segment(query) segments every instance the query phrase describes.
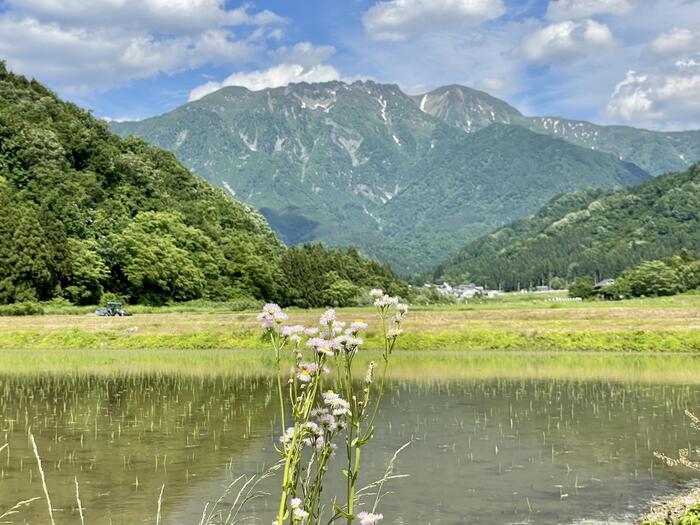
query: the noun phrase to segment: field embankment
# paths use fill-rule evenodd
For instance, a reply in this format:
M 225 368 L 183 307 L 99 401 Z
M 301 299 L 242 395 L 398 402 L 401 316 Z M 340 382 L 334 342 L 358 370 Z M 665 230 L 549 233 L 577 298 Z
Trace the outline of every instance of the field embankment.
M 700 295 L 685 295 L 669 298 L 645 299 L 615 303 L 548 303 L 542 300 L 487 302 L 483 304 L 418 308 L 413 311 L 400 345 L 404 350 L 553 351 L 700 352 Z M 105 349 L 122 350 L 175 349 L 188 350 L 215 349 L 256 350 L 264 347 L 254 312 L 231 313 L 215 309 L 189 312 L 170 312 L 165 308 L 148 313 L 121 318 L 101 318 L 92 314 L 15 317 L 0 317 L 0 349 Z M 367 319 L 370 323 L 366 339 L 366 349 L 378 349 L 381 343 L 377 327 L 372 324 L 374 313 L 371 308 L 353 308 L 340 311 L 342 319 Z M 290 323 L 315 324 L 319 311 L 313 310 L 290 310 Z

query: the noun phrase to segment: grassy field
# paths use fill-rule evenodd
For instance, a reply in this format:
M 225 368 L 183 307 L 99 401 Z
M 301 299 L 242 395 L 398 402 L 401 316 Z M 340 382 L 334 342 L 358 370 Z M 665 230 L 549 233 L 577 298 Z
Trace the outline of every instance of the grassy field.
M 700 293 L 666 298 L 653 298 L 616 302 L 548 303 L 540 295 L 514 296 L 473 304 L 414 308 L 405 327 L 406 334 L 400 341 L 400 349 L 419 351 L 553 351 L 700 352 Z M 258 350 L 264 347 L 254 312 L 229 312 L 224 306 L 204 304 L 145 310 L 135 307 L 133 317 L 117 318 L 101 318 L 85 310 L 62 309 L 50 315 L 19 317 L 0 317 L 0 349 L 9 350 L 46 349 L 99 350 Z M 350 321 L 360 319 L 371 322 L 366 339 L 368 349 L 378 349 L 381 343 L 374 321 L 376 316 L 373 308 L 351 308 L 338 311 L 339 317 Z M 290 323 L 314 324 L 320 311 L 290 310 Z

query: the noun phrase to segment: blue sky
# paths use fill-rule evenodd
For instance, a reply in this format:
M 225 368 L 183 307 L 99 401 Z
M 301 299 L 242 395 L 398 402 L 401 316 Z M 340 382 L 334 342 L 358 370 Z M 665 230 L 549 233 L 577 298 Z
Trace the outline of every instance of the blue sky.
M 243 2 L 213 0 L 0 0 L 0 55 L 14 71 L 40 79 L 64 97 L 93 110 L 100 118 L 137 119 L 159 114 L 225 85 L 237 84 L 256 89 L 298 81 L 371 79 L 399 84 L 406 93 L 420 93 L 445 84 L 459 83 L 484 90 L 510 102 L 528 115 L 552 115 L 661 129 L 700 129 L 700 0 L 290 0 Z

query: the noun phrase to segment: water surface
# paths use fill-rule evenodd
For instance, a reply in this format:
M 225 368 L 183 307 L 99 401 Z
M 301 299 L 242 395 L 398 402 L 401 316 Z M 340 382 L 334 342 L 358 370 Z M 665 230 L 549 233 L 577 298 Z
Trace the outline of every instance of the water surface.
M 645 371 L 606 382 L 588 371 L 580 376 L 553 357 L 550 374 L 512 374 L 517 365 L 504 355 L 501 375 L 492 356 L 483 358 L 484 368 L 456 379 L 424 362 L 411 376 L 405 369 L 391 384 L 380 415 L 375 440 L 364 450 L 364 483 L 379 477 L 396 449 L 410 441 L 398 460 L 397 472 L 411 477 L 393 482 L 381 506 L 387 524 L 538 523 L 629 523 L 648 506 L 650 500 L 680 492 L 692 482 L 692 472 L 665 467 L 651 455 L 656 450 L 670 453 L 698 442 L 682 411 L 700 407 L 700 390 L 686 378 L 687 366 L 678 371 L 679 382 L 669 370 L 656 380 Z M 278 458 L 274 449 L 278 427 L 272 379 L 256 370 L 254 375 L 120 374 L 0 374 L 0 444 L 10 444 L 0 455 L 0 514 L 19 501 L 43 496 L 40 476 L 28 436 L 36 436 L 57 525 L 80 523 L 74 492 L 77 478 L 87 525 L 155 523 L 158 496 L 164 484 L 161 524 L 198 524 L 204 506 L 216 500 L 234 476 L 259 473 Z M 6 520 L 12 523 L 49 523 L 46 502 L 40 498 Z M 275 501 L 271 498 L 254 503 L 244 523 L 271 523 Z M 479 368 L 479 358 L 471 357 L 470 367 Z M 634 370 L 637 357 L 629 357 L 629 370 Z M 274 483 L 262 487 L 274 491 Z

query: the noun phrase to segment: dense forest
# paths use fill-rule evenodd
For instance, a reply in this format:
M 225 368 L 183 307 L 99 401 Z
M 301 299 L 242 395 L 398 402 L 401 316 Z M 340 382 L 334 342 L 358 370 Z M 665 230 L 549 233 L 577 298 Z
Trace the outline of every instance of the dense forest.
M 262 215 L 191 174 L 171 154 L 135 138 L 121 138 L 111 132 L 107 124 L 74 105 L 62 102 L 41 83 L 10 73 L 0 61 L 0 303 L 40 301 L 62 298 L 77 304 L 96 304 L 106 291 L 131 301 L 153 304 L 196 299 L 226 300 L 237 298 L 279 301 L 287 305 L 316 306 L 353 301 L 361 287 L 383 286 L 397 293 L 405 291 L 405 286 L 389 268 L 363 259 L 354 251 L 330 251 L 318 246 L 288 250 L 274 235 Z M 315 282 L 313 292 L 290 288 L 291 282 Z
M 391 267 L 361 257 L 356 248 L 350 248 L 345 251 L 337 250 L 331 251 L 319 244 L 308 244 L 303 246 L 287 248 L 282 256 L 281 265 L 285 280 L 280 295 L 280 303 L 291 304 L 303 307 L 336 306 L 353 306 L 368 303 L 368 296 L 362 292 L 369 288 L 377 287 L 390 294 L 407 297 L 408 290 L 405 284 L 397 278 Z
M 444 277 L 451 281 L 471 281 L 497 288 L 512 290 L 532 285 L 573 282 L 578 276 L 589 276 L 597 280 L 617 276 L 645 261 L 669 257 L 683 249 L 696 256 L 700 251 L 700 163 L 683 172 L 664 175 L 636 187 L 614 191 L 587 190 L 561 195 L 551 201 L 530 218 L 514 222 L 474 241 L 434 271 L 434 277 Z

